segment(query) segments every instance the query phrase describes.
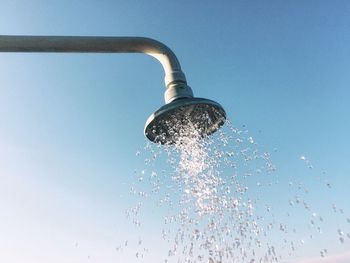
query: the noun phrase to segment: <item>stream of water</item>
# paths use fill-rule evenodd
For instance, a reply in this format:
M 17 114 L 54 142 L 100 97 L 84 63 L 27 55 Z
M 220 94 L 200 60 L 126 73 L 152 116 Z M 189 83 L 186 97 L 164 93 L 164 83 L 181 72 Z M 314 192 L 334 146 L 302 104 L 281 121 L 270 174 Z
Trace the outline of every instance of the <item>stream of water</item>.
M 326 246 L 325 242 L 315 242 L 325 237 L 324 232 L 332 234 L 340 246 L 350 242 L 350 220 L 346 215 L 347 211 L 335 204 L 326 204 L 341 222 L 338 226 L 328 227 L 326 218 L 319 213 L 313 203 L 307 183 L 300 179 L 286 183 L 284 178 L 280 178 L 271 157 L 271 153 L 263 149 L 245 129 L 236 129 L 228 120 L 221 130 L 203 139 L 192 126 L 180 130 L 175 145 L 163 145 L 147 142 L 144 148 L 135 154 L 140 158 L 144 158 L 144 167 L 134 172 L 138 179 L 130 191 L 141 200 L 127 211 L 127 215 L 136 227 L 142 227 L 142 205 L 151 201 L 155 207 L 159 207 L 159 214 L 153 215 L 163 217 L 163 223 L 159 228 L 159 236 L 168 246 L 163 262 L 193 263 L 198 262 L 215 263 L 232 262 L 246 263 L 288 262 L 292 258 L 298 256 L 305 246 L 311 244 L 312 249 L 316 250 L 320 258 L 327 257 L 328 253 L 332 252 L 333 246 Z M 333 191 L 331 183 L 321 178 L 322 173 L 318 182 L 325 192 Z M 298 160 L 305 165 L 305 169 L 313 169 L 311 162 L 302 154 Z M 143 248 L 135 253 L 136 258 L 142 259 L 148 251 L 143 243 Z

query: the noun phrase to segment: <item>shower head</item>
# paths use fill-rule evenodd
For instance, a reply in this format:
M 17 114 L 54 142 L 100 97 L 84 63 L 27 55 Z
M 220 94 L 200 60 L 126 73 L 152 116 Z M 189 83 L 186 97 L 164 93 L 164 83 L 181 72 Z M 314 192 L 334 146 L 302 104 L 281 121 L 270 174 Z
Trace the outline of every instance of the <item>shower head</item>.
M 144 132 L 146 137 L 153 142 L 164 144 L 173 144 L 182 136 L 191 136 L 194 132 L 196 137 L 203 138 L 217 131 L 224 123 L 226 119 L 226 113 L 221 105 L 211 100 L 199 98 L 186 97 L 188 98 L 182 98 L 176 99 L 163 106 L 151 115 L 146 122 Z

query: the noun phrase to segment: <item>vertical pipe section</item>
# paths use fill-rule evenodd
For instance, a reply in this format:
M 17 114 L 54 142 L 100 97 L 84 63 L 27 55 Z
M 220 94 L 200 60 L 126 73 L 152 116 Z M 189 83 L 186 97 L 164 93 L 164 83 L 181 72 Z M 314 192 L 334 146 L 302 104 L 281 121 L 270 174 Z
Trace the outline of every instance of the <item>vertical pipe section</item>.
M 167 88 L 176 84 L 186 85 L 187 84 L 185 76 L 181 69 L 180 63 L 174 53 L 164 44 L 154 39 L 141 37 L 104 37 L 82 36 L 14 36 L 2 35 L 0 38 L 0 52 L 37 52 L 60 53 L 145 53 L 157 59 L 162 64 L 165 74 L 165 84 Z

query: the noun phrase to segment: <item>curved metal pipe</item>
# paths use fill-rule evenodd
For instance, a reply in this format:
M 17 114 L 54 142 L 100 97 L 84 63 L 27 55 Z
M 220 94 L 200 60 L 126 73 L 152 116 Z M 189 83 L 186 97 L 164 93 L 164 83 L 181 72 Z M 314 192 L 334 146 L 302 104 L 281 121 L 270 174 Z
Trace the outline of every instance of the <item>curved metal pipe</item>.
M 167 88 L 174 84 L 187 84 L 186 79 L 184 74 L 181 69 L 180 63 L 174 53 L 164 44 L 151 38 L 137 37 L 104 37 L 82 36 L 14 36 L 2 35 L 0 38 L 0 52 L 38 52 L 69 53 L 145 53 L 157 59 L 162 64 L 165 74 L 165 84 Z

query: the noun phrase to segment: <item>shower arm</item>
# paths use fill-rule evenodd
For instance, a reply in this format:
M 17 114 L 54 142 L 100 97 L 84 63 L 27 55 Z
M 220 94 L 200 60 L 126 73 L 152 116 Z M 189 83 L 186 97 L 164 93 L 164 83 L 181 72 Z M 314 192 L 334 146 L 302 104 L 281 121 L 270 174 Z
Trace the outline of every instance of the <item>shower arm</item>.
M 164 44 L 154 39 L 141 37 L 105 37 L 83 36 L 16 36 L 0 35 L 0 52 L 26 52 L 49 53 L 145 53 L 157 59 L 162 64 L 165 74 L 165 84 L 166 88 L 165 95 L 165 102 L 168 103 L 176 99 L 183 98 L 189 98 L 193 97 L 193 93 L 191 89 L 187 84 L 186 78 L 181 69 L 180 63 L 174 53 Z

